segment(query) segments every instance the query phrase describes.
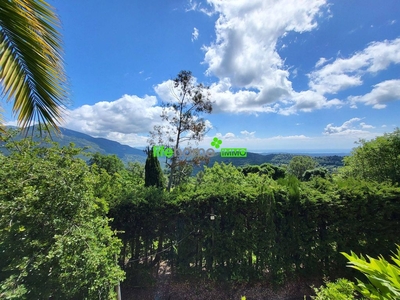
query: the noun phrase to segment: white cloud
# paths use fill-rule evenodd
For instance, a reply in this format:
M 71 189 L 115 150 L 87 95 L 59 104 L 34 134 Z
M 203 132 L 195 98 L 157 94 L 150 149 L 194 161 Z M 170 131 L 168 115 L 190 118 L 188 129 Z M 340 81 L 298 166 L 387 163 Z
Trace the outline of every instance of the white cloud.
M 204 61 L 208 66 L 207 73 L 218 77 L 220 81 L 212 86 L 216 102 L 217 110 L 232 112 L 278 112 L 275 106 L 269 106 L 283 98 L 290 98 L 293 92 L 291 83 L 288 79 L 289 71 L 284 68 L 284 63 L 277 50 L 277 40 L 290 31 L 301 32 L 313 30 L 317 27 L 316 19 L 321 12 L 322 8 L 327 7 L 325 0 L 302 1 L 290 0 L 274 1 L 256 0 L 250 1 L 242 0 L 230 1 L 208 0 L 219 17 L 215 25 L 216 39 L 211 45 L 204 47 L 205 53 Z
M 244 130 L 239 132 L 244 136 L 248 138 L 253 138 L 255 135 L 255 131 L 251 132 L 247 131 L 248 130 Z
M 358 102 L 364 103 L 366 105 L 372 105 L 376 109 L 380 109 L 385 108 L 387 103 L 393 101 L 400 100 L 400 82 L 399 78 L 394 80 L 389 80 L 381 82 L 375 85 L 372 91 L 362 96 L 353 96 L 349 97 L 350 102 L 354 104 Z
M 212 16 L 214 13 L 215 12 L 211 10 L 203 7 L 202 4 L 202 3 L 196 1 L 190 0 L 189 0 L 188 4 L 188 8 L 186 10 L 187 12 L 192 11 L 199 11 L 209 16 Z
M 212 84 L 210 87 L 211 99 L 214 101 L 213 110 L 214 113 L 223 112 L 242 113 L 240 112 L 272 112 L 275 111 L 269 108 L 262 107 L 261 103 L 257 103 L 258 92 L 244 89 L 233 91 L 233 89 L 229 79 L 227 78 L 216 83 Z
M 168 80 L 154 86 L 154 90 L 158 96 L 163 102 L 168 103 L 176 103 L 180 100 L 180 96 L 179 96 L 182 91 L 179 87 L 175 88 L 174 85 L 174 81 L 172 80 Z M 193 82 L 191 82 L 195 85 L 197 85 L 197 81 L 196 77 L 193 77 Z
M 374 126 L 366 124 L 367 123 L 362 122 L 361 124 L 360 122 L 360 126 L 364 129 L 371 129 L 376 128 Z
M 299 92 L 292 91 L 286 97 L 282 97 L 280 103 L 271 101 L 271 103 L 262 101 L 262 93 L 247 89 L 240 89 L 235 91 L 230 82 L 227 78 L 214 84 L 212 84 L 210 88 L 211 98 L 214 102 L 213 111 L 215 113 L 223 112 L 240 113 L 278 113 L 284 115 L 289 115 L 297 113 L 299 111 L 310 112 L 316 109 L 319 109 L 335 107 L 341 107 L 344 103 L 337 99 L 333 99 L 329 100 L 325 97 L 311 90 Z M 160 95 L 167 92 L 162 92 Z
M 152 96 L 147 96 L 140 98 L 136 96 L 124 95 L 119 99 L 111 102 L 105 101 L 98 102 L 93 105 L 84 105 L 73 110 L 68 111 L 64 127 L 91 135 L 97 137 L 109 138 L 125 144 L 136 145 L 141 144 L 143 137 L 138 136 L 141 134 L 146 134 L 153 129 L 153 126 L 161 123 L 160 115 L 162 108 L 158 106 L 156 97 Z
M 344 122 L 341 126 L 334 126 L 332 123 L 327 125 L 324 130 L 323 134 L 326 135 L 334 135 L 343 136 L 358 137 L 369 136 L 372 134 L 368 131 L 362 129 L 369 129 L 374 128 L 374 127 L 363 122 L 359 122 L 363 119 L 359 118 L 353 118 L 349 120 Z
M 310 79 L 309 87 L 321 94 L 325 94 L 327 93 L 334 94 L 341 90 L 354 86 L 358 86 L 363 83 L 361 77 L 366 73 L 375 73 L 386 69 L 391 64 L 396 64 L 400 63 L 400 38 L 390 41 L 376 42 L 372 43 L 362 51 L 356 53 L 347 59 L 339 58 L 330 64 L 325 65 L 320 69 L 313 72 L 309 75 Z M 322 64 L 320 62 L 322 58 L 317 62 L 316 67 L 320 67 Z
M 154 88 L 154 90 L 161 100 L 168 103 L 172 103 L 177 101 L 176 97 L 173 96 L 174 87 L 173 82 L 172 80 L 168 80 L 156 85 Z
M 297 111 L 310 112 L 316 109 L 319 109 L 335 107 L 340 107 L 344 104 L 339 99 L 335 99 L 329 100 L 323 96 L 313 91 L 309 90 L 308 91 L 292 92 L 292 93 L 289 103 L 293 103 L 292 105 L 284 108 L 280 108 L 278 112 L 281 114 L 286 115 L 295 114 Z
M 323 65 L 332 59 L 327 59 L 323 57 L 321 57 L 317 62 L 315 66 L 317 68 Z
M 279 136 L 281 135 L 270 138 L 270 140 L 302 140 L 309 139 L 311 138 L 304 135 L 300 135 L 286 136 Z
M 222 137 L 225 139 L 230 139 L 235 138 L 235 134 L 233 133 L 229 133 L 231 132 L 227 133 Z
M 195 26 L 192 34 L 192 42 L 198 39 L 199 35 L 199 31 Z
M 7 126 L 11 126 L 20 127 L 17 125 L 19 125 L 17 120 L 12 120 L 14 121 L 8 121 L 4 122 L 4 125 Z

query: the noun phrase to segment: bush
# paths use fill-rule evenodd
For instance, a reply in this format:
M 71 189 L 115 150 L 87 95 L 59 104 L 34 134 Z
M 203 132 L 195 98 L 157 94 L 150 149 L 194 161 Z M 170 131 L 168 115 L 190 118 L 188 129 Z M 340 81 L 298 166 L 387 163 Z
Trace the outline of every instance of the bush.
M 322 286 L 319 288 L 313 288 L 317 296 L 310 297 L 315 300 L 347 300 L 356 299 L 354 296 L 354 284 L 346 279 L 342 278 L 334 282 L 326 282 L 326 287 Z
M 400 299 L 400 246 L 397 246 L 397 251 L 392 258 L 392 259 L 395 264 L 391 264 L 381 256 L 377 260 L 368 256 L 369 262 L 361 254 L 359 257 L 353 252 L 350 254 L 342 253 L 349 261 L 348 266 L 360 271 L 365 275 L 369 282 L 370 283 L 365 283 L 357 279 L 358 284 L 355 288 L 364 296 L 370 299 Z

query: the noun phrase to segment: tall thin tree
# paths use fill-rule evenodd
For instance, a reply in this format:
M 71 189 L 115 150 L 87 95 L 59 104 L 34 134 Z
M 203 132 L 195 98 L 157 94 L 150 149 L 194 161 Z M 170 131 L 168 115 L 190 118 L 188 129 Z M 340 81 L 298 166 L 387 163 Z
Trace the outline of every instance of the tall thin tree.
M 146 187 L 153 186 L 160 188 L 164 188 L 164 179 L 163 174 L 158 158 L 153 155 L 153 151 L 149 146 L 146 150 L 147 157 L 145 165 L 145 185 Z
M 198 142 L 203 138 L 207 130 L 206 121 L 200 115 L 206 113 L 211 113 L 212 109 L 212 104 L 208 87 L 197 83 L 191 72 L 182 70 L 172 82 L 171 94 L 173 98 L 172 102 L 165 104 L 161 116 L 164 122 L 165 120 L 167 125 L 154 126 L 154 129 L 151 133 L 150 144 L 154 145 L 158 140 L 158 144 L 170 146 L 172 144 L 175 149 L 178 149 L 181 143 L 185 141 L 191 141 Z M 180 162 L 178 157 L 175 154 L 168 165 L 170 170 L 168 185 L 168 190 L 171 189 L 176 170 Z

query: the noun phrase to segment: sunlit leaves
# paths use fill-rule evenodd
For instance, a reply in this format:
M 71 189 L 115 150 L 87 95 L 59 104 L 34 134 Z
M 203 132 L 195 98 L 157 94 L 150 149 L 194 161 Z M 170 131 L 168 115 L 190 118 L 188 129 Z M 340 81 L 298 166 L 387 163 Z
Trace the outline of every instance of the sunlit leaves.
M 102 199 L 95 196 L 95 188 L 103 175 L 93 173 L 83 160 L 76 158 L 80 151 L 72 146 L 60 148 L 56 147 L 39 147 L 27 139 L 19 142 L 8 142 L 7 146 L 12 153 L 8 156 L 0 155 L 0 266 L 1 270 L 0 283 L 7 293 L 21 293 L 20 299 L 47 299 L 53 296 L 65 299 L 106 299 L 113 294 L 113 287 L 123 277 L 123 273 L 116 265 L 116 258 L 122 245 L 108 226 L 108 220 L 105 216 L 107 206 Z M 30 296 L 22 295 L 25 290 Z
M 367 283 L 357 280 L 356 288 L 361 294 L 369 299 L 400 299 L 400 246 L 397 246 L 397 253 L 394 253 L 392 259 L 394 263 L 389 262 L 381 256 L 377 259 L 367 256 L 367 259 L 363 255 L 357 256 L 352 250 L 350 254 L 342 253 L 349 261 L 348 266 L 357 270 L 358 270 L 365 275 L 369 282 Z
M 14 99 L 13 112 L 18 115 L 17 120 L 22 127 L 27 127 L 36 121 L 56 127 L 62 118 L 63 107 L 66 103 L 66 79 L 63 68 L 61 54 L 61 39 L 57 29 L 59 25 L 58 19 L 50 5 L 42 0 L 8 0 L 0 2 L 0 79 L 4 96 L 9 100 Z
M 396 129 L 395 131 L 376 138 L 370 141 L 360 140 L 359 142 L 359 146 L 352 151 L 351 155 L 344 158 L 345 166 L 339 170 L 343 177 L 355 177 L 373 181 L 382 182 L 387 181 L 396 184 L 400 183 L 400 129 Z

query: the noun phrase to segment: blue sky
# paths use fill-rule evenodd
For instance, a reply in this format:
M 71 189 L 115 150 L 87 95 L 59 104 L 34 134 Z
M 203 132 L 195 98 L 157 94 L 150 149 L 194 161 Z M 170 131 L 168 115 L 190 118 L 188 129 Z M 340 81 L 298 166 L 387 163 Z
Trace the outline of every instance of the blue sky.
M 360 138 L 370 139 L 399 127 L 400 98 L 400 2 L 396 0 L 357 0 L 353 1 L 297 0 L 210 0 L 206 1 L 184 0 L 114 1 L 84 0 L 51 0 L 61 19 L 64 44 L 65 67 L 69 80 L 71 104 L 62 126 L 94 136 L 107 138 L 136 147 L 146 146 L 149 130 L 160 123 L 161 102 L 169 99 L 170 81 L 182 70 L 190 70 L 199 82 L 209 85 L 214 106 L 213 113 L 208 116 L 210 130 L 200 146 L 208 146 L 214 136 L 220 137 L 226 147 L 246 147 L 250 150 L 263 151 L 283 150 L 294 151 L 330 149 L 334 150 L 351 149 Z M 13 124 L 13 116 L 9 113 L 4 116 L 9 124 Z

